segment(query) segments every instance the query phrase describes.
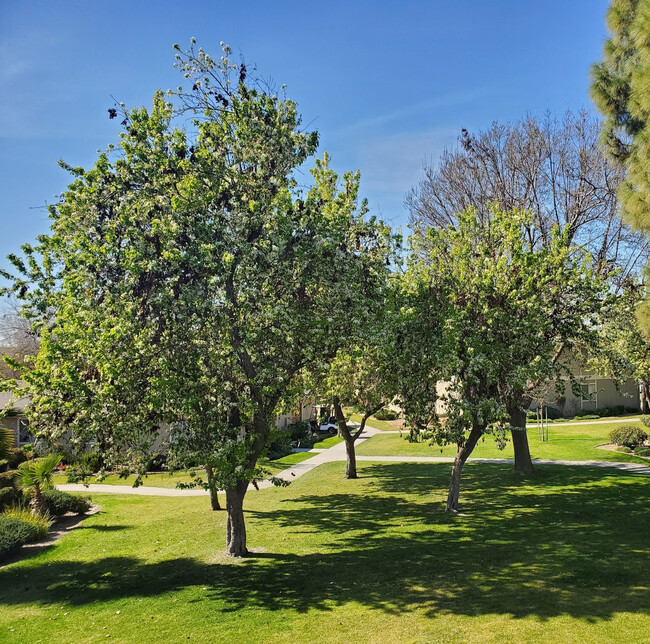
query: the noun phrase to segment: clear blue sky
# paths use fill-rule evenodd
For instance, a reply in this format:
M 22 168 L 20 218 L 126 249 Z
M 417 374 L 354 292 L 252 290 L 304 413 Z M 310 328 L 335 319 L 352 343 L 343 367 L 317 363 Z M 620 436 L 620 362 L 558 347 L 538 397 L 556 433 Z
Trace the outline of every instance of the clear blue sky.
M 423 161 L 435 161 L 444 147 L 454 146 L 461 127 L 474 131 L 495 121 L 512 121 L 528 113 L 542 115 L 547 110 L 560 115 L 566 110 L 592 109 L 588 93 L 590 64 L 600 58 L 606 31 L 604 21 L 608 0 L 525 0 L 333 1 L 321 2 L 254 0 L 239 3 L 214 0 L 177 2 L 145 0 L 73 1 L 0 0 L 0 265 L 6 266 L 5 256 L 49 227 L 45 205 L 66 188 L 68 177 L 56 164 L 58 157 L 73 165 L 92 166 L 99 150 L 117 140 L 118 122 L 106 116 L 114 97 L 130 106 L 149 105 L 154 89 L 178 86 L 181 77 L 173 67 L 173 42 L 185 46 L 193 35 L 208 52 L 219 55 L 219 40 L 227 43 L 264 77 L 287 86 L 287 95 L 298 102 L 304 123 L 320 131 L 321 151 L 328 150 L 336 170 L 361 169 L 363 195 L 367 197 L 372 211 L 400 226 L 407 222 L 403 196 L 420 178 Z

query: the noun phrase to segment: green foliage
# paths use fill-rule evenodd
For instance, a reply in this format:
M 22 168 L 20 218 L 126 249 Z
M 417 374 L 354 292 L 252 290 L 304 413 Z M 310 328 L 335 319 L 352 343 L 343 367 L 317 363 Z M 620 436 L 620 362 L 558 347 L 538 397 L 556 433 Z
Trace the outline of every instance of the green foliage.
M 148 456 L 146 464 L 146 472 L 155 472 L 162 471 L 168 469 L 168 453 L 155 453 Z
M 399 416 L 398 412 L 388 409 L 381 409 L 373 415 L 375 419 L 382 420 L 396 420 Z
M 644 415 L 641 417 L 641 421 L 644 426 L 649 427 L 650 427 L 650 416 L 648 415 Z
M 279 459 L 291 453 L 293 449 L 291 442 L 293 440 L 291 431 L 288 428 L 284 430 L 273 430 L 270 435 L 270 440 L 266 452 L 267 457 L 271 460 Z
M 547 247 L 537 249 L 523 234 L 529 217 L 522 212 L 502 212 L 493 204 L 489 221 L 479 218 L 473 209 L 459 214 L 457 226 L 421 232 L 413 237 L 414 249 L 407 278 L 424 294 L 418 315 L 444 312 L 444 341 L 448 345 L 436 371 L 418 373 L 422 380 L 445 381 L 450 384 L 440 398 L 449 415 L 444 423 L 434 421 L 435 440 L 441 444 L 466 442 L 465 432 L 473 427 L 482 433 L 495 430 L 500 437 L 508 425 L 511 411 L 521 404 L 522 395 L 530 390 L 531 384 L 555 380 L 568 373 L 568 367 L 557 357 L 562 347 L 591 340 L 605 286 L 589 269 L 589 258 L 568 243 L 567 231 L 555 230 Z M 432 423 L 416 417 L 403 405 L 407 422 L 424 430 Z M 417 326 L 426 329 L 427 323 L 422 319 Z
M 609 435 L 608 438 L 611 443 L 633 449 L 641 445 L 648 437 L 647 433 L 639 427 L 630 425 L 623 425 L 612 430 Z
M 305 421 L 298 421 L 289 425 L 285 428 L 290 432 L 292 442 L 293 441 L 304 441 L 310 436 L 311 432 L 311 428 L 309 422 Z
M 612 0 L 607 16 L 607 25 L 611 35 L 604 45 L 603 60 L 592 68 L 592 97 L 597 107 L 605 116 L 601 139 L 613 157 L 625 163 L 627 175 L 618 192 L 619 202 L 625 215 L 635 227 L 646 230 L 650 228 L 647 203 L 650 198 L 650 115 L 650 56 L 650 2 L 646 0 Z
M 618 446 L 616 449 L 617 452 L 619 452 L 627 454 L 631 454 L 633 453 L 633 449 L 629 447 L 625 446 Z
M 61 460 L 60 454 L 52 454 L 45 457 L 37 458 L 21 463 L 18 468 L 17 480 L 21 488 L 25 490 L 32 490 L 35 488 L 47 489 L 52 487 L 52 474 L 59 464 Z
M 93 169 L 70 168 L 74 181 L 50 209 L 51 230 L 33 246 L 24 246 L 25 258 L 11 257 L 17 272 L 12 290 L 24 300 L 23 312 L 41 332 L 41 347 L 33 367 L 22 374 L 31 398 L 31 421 L 51 439 L 60 439 L 71 430 L 76 441 L 96 439 L 108 467 L 124 464 L 143 473 L 146 455 L 163 423 L 172 425 L 176 462 L 197 457 L 212 469 L 215 486 L 233 491 L 255 476 L 256 463 L 268 442 L 275 410 L 301 368 L 318 360 L 330 360 L 364 322 L 385 283 L 389 228 L 368 214 L 365 202 L 358 203 L 360 173 L 346 172 L 341 178 L 331 169 L 327 154 L 314 162 L 312 187 L 301 190 L 293 174 L 317 151 L 318 134 L 304 130 L 296 104 L 255 79 L 247 79 L 246 66 L 232 63 L 227 45 L 217 61 L 193 44 L 187 52 L 178 51 L 176 63 L 188 86 L 168 96 L 156 91 L 151 109 L 121 109 L 124 119 L 119 145 L 100 155 Z
M 85 514 L 90 508 L 92 504 L 89 496 L 85 498 L 54 489 L 43 490 L 43 497 L 47 511 L 50 516 L 56 517 L 61 516 L 69 512 L 77 514 Z
M 638 456 L 645 457 L 650 457 L 650 447 L 638 447 L 634 449 L 634 454 Z
M 11 449 L 14 443 L 14 434 L 12 430 L 0 427 L 0 459 L 8 459 L 10 455 Z
M 0 512 L 6 508 L 14 505 L 19 504 L 22 499 L 22 495 L 21 491 L 16 488 L 12 486 L 10 487 L 0 487 Z
M 19 549 L 22 545 L 39 539 L 39 529 L 34 523 L 19 519 L 8 517 L 3 514 L 0 517 L 0 561 Z
M 1 516 L 22 521 L 33 525 L 36 529 L 36 533 L 33 540 L 38 541 L 48 538 L 49 531 L 54 521 L 47 515 L 41 515 L 33 513 L 28 509 L 17 504 L 12 507 L 6 509 Z

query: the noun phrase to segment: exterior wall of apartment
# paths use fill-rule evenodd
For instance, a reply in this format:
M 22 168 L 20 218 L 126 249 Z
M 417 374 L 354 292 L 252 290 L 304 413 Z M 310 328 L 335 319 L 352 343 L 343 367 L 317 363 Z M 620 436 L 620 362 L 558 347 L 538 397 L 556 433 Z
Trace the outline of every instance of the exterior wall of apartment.
M 613 380 L 608 378 L 600 378 L 594 375 L 586 374 L 586 375 L 575 376 L 581 387 L 581 395 L 577 396 L 572 389 L 570 381 L 566 379 L 564 395 L 558 398 L 546 400 L 544 404 L 558 409 L 564 417 L 569 417 L 583 411 L 589 411 L 607 407 L 622 406 L 635 410 L 640 410 L 640 399 L 638 383 L 630 379 L 617 389 Z M 534 408 L 538 405 L 534 404 L 530 406 Z

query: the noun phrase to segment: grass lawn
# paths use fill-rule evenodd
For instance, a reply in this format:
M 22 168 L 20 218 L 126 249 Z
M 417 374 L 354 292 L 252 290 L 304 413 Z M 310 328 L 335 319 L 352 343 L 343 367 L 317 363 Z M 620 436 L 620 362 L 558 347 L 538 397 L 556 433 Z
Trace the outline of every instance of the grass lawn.
M 608 442 L 607 435 L 612 429 L 621 423 L 612 423 L 598 424 L 578 424 L 564 427 L 549 425 L 549 442 L 543 442 L 539 440 L 537 427 L 528 427 L 528 437 L 532 458 L 549 459 L 616 461 L 623 462 L 650 463 L 643 459 L 619 452 L 614 452 L 597 449 L 597 445 Z M 395 455 L 422 456 L 454 456 L 456 451 L 455 445 L 443 447 L 431 446 L 427 442 L 411 443 L 397 434 L 377 434 L 357 447 L 357 453 L 364 456 Z M 511 440 L 501 452 L 492 437 L 486 436 L 484 441 L 479 441 L 471 457 L 494 458 L 514 458 Z
M 403 420 L 399 419 L 392 421 L 383 421 L 370 417 L 367 421 L 367 425 L 379 430 L 386 431 L 392 431 L 399 430 L 403 425 Z M 350 419 L 355 422 L 360 423 L 362 419 L 361 415 L 352 413 Z
M 150 473 L 143 477 L 143 486 L 154 487 L 175 488 L 179 482 L 188 483 L 193 480 L 188 471 L 176 471 L 178 472 L 156 473 Z M 315 455 L 305 452 L 298 452 L 286 456 L 282 458 L 271 461 L 265 460 L 260 463 L 262 465 L 274 475 L 292 465 L 306 460 Z M 99 482 L 93 477 L 89 478 L 87 482 L 94 484 L 102 483 L 109 485 L 133 485 L 136 478 L 134 474 L 126 478 L 121 478 L 116 475 L 110 475 L 103 481 Z M 55 485 L 67 483 L 67 479 L 65 474 L 56 474 L 54 478 Z M 205 479 L 205 472 L 201 468 L 197 468 L 196 472 Z
M 647 535 L 650 477 L 585 468 L 540 467 L 532 479 L 519 479 L 504 465 L 467 464 L 461 494 L 465 516 L 450 516 L 442 511 L 450 469 L 448 464 L 359 463 L 360 480 L 343 480 L 344 463 L 320 465 L 288 487 L 263 490 L 246 496 L 249 545 L 258 551 L 245 561 L 228 560 L 223 553 L 225 512 L 210 512 L 205 498 L 174 498 L 92 495 L 104 508 L 45 552 L 0 570 L 0 641 L 24 644 L 35 642 L 287 642 L 481 642 L 648 642 L 650 631 L 650 561 Z
M 313 445 L 313 449 L 326 449 L 331 447 L 343 441 L 343 438 L 336 435 L 327 438 Z

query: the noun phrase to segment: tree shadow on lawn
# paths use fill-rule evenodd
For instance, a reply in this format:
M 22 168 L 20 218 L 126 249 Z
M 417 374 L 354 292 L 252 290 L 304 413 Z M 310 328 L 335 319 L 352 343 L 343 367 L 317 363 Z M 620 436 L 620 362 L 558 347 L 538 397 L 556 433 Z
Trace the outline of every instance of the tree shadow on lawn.
M 378 493 L 302 496 L 278 510 L 251 512 L 252 535 L 271 520 L 292 531 L 333 533 L 327 552 L 258 554 L 243 562 L 207 563 L 187 557 L 151 563 L 134 557 L 109 557 L 90 562 L 56 561 L 0 573 L 0 604 L 11 605 L 30 603 L 82 605 L 128 597 L 152 597 L 172 592 L 186 592 L 188 602 L 226 602 L 225 613 L 253 606 L 273 610 L 327 610 L 350 602 L 394 614 L 420 610 L 431 617 L 443 614 L 474 616 L 498 614 L 545 619 L 563 614 L 592 621 L 605 620 L 622 611 L 646 615 L 650 613 L 650 569 L 647 544 L 647 502 L 650 479 L 625 475 L 612 476 L 601 471 L 542 472 L 534 485 L 504 476 L 504 472 L 493 466 L 469 467 L 464 489 L 468 516 L 453 517 L 437 510 L 438 505 L 422 495 L 405 500 L 400 495 L 404 485 L 411 492 L 438 486 L 448 476 L 448 467 L 413 464 L 367 466 L 365 473 L 379 478 Z M 193 586 L 209 589 L 199 593 Z

